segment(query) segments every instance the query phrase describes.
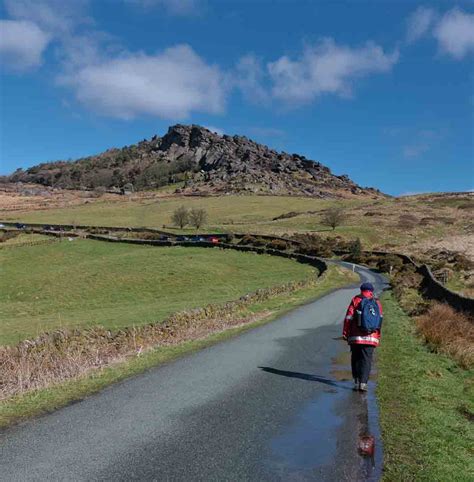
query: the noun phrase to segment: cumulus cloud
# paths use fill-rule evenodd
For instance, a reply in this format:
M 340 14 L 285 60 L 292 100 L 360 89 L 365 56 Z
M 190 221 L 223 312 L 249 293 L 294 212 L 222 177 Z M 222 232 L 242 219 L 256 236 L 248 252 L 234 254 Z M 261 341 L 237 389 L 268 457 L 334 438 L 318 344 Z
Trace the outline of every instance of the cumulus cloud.
M 423 37 L 428 35 L 437 40 L 440 52 L 449 55 L 457 60 L 460 60 L 470 53 L 474 52 L 474 14 L 467 13 L 456 7 L 448 11 L 441 17 L 434 9 L 425 7 L 420 7 L 408 17 L 407 26 L 406 39 L 408 43 L 412 43 Z
M 268 70 L 273 83 L 272 92 L 273 96 L 286 102 L 295 103 L 303 103 L 311 101 L 323 94 L 334 94 L 345 97 L 351 96 L 354 80 L 375 73 L 389 72 L 398 59 L 398 52 L 385 53 L 381 47 L 372 42 L 367 42 L 363 47 L 355 48 L 341 45 L 337 45 L 333 39 L 329 38 L 321 41 L 316 45 L 306 47 L 300 58 L 293 60 L 286 56 L 268 64 Z
M 29 21 L 17 20 L 0 20 L 0 30 L 2 33 L 0 37 L 0 63 L 15 71 L 25 71 L 40 66 L 42 62 L 42 56 L 50 40 L 50 36 L 35 24 Z
M 469 53 L 474 52 L 474 14 L 466 13 L 457 8 L 453 8 L 444 15 L 439 22 L 434 30 L 434 36 L 438 41 L 441 51 L 446 53 L 459 60 L 463 58 Z
M 24 71 L 40 66 L 42 62 L 42 55 L 46 48 L 53 42 L 60 46 L 59 52 L 62 59 L 68 56 L 67 51 L 75 41 L 76 35 L 75 30 L 78 25 L 91 25 L 92 21 L 86 14 L 85 9 L 89 0 L 76 0 L 72 1 L 56 0 L 4 0 L 5 9 L 11 19 L 2 21 L 2 35 L 0 39 L 0 45 L 2 62 L 18 71 Z M 87 41 L 82 49 L 85 53 L 89 50 Z M 93 31 L 89 37 L 94 38 Z
M 90 1 L 86 0 L 4 0 L 5 9 L 10 17 L 17 19 L 27 20 L 33 22 L 49 33 L 57 35 L 62 33 L 71 31 L 77 24 L 86 23 L 92 23 L 91 18 L 86 15 L 86 8 Z
M 240 59 L 237 65 L 236 70 L 232 75 L 230 83 L 239 88 L 246 99 L 258 103 L 266 102 L 269 97 L 268 92 L 263 86 L 265 75 L 265 71 L 259 59 L 252 54 L 248 54 Z
M 130 119 L 140 115 L 152 115 L 169 119 L 177 119 L 186 118 L 193 110 L 215 114 L 223 111 L 225 103 L 225 90 L 221 71 L 215 66 L 209 65 L 187 45 L 178 45 L 155 55 L 131 54 L 80 68 L 72 75 L 63 76 L 61 83 L 72 88 L 78 100 L 86 106 L 100 113 L 125 119 Z
M 425 7 L 418 7 L 409 17 L 407 23 L 406 39 L 409 44 L 417 40 L 426 35 L 432 26 L 436 16 L 435 10 Z

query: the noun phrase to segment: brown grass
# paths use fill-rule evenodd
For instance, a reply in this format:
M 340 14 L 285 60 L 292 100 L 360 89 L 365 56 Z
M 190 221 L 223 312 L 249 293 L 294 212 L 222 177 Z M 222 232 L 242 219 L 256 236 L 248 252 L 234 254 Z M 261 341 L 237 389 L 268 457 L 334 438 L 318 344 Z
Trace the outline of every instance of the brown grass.
M 474 319 L 468 315 L 457 311 L 448 305 L 436 302 L 432 304 L 428 311 L 422 315 L 418 317 L 416 321 L 418 330 L 428 344 L 437 350 L 450 356 L 457 361 L 465 368 L 470 368 L 474 367 Z
M 251 304 L 265 301 L 278 295 L 292 293 L 300 289 L 313 286 L 316 282 L 315 277 L 305 280 L 263 289 L 243 296 L 235 301 L 218 304 L 212 304 L 202 308 L 176 313 L 163 322 L 128 328 L 114 333 L 100 326 L 86 329 L 62 330 L 44 334 L 33 340 L 26 340 L 13 347 L 0 347 L 0 401 L 25 392 L 47 387 L 84 374 L 88 371 L 109 365 L 154 347 L 175 345 L 187 341 L 203 338 L 210 334 L 243 324 L 250 323 L 268 315 L 268 311 L 254 315 L 246 309 Z

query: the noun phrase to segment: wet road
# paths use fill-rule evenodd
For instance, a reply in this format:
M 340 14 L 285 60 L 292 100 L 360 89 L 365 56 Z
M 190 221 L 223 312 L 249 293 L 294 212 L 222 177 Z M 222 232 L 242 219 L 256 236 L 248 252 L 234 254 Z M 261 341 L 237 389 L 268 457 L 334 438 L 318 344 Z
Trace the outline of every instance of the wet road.
M 266 325 L 108 388 L 96 395 L 46 416 L 25 423 L 0 434 L 0 481 L 47 480 L 172 480 L 183 481 L 272 480 L 376 480 L 380 467 L 380 448 L 376 452 L 375 463 L 359 456 L 357 449 L 359 435 L 377 431 L 373 419 L 375 406 L 372 385 L 368 395 L 353 392 L 346 361 L 347 345 L 339 340 L 345 308 L 357 289 L 338 290 L 312 303 L 299 308 Z M 362 279 L 373 281 L 380 290 L 382 281 L 378 275 L 362 270 Z

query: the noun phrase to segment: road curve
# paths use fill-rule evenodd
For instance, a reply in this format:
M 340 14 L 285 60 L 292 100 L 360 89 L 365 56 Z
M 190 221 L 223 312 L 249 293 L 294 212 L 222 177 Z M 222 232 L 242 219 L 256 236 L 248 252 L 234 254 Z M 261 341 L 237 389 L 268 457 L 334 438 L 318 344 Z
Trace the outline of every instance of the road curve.
M 272 480 L 362 480 L 377 479 L 380 460 L 373 467 L 362 460 L 357 451 L 358 436 L 371 429 L 366 406 L 374 401 L 372 385 L 367 397 L 351 390 L 350 376 L 339 376 L 347 367 L 338 366 L 334 359 L 349 349 L 339 339 L 345 309 L 356 287 L 338 290 L 316 301 L 301 307 L 268 324 L 110 387 L 95 395 L 50 414 L 0 432 L 0 481 L 56 480 L 93 481 L 158 480 L 183 481 Z M 383 282 L 380 275 L 358 268 L 363 279 L 373 281 L 381 291 Z

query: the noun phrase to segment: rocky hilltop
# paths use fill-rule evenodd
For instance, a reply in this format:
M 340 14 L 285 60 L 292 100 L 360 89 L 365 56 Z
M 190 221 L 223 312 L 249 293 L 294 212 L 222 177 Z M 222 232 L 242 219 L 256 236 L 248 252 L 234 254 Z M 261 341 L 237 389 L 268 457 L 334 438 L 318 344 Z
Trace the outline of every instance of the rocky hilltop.
M 344 175 L 338 176 L 331 173 L 330 169 L 318 162 L 310 160 L 301 155 L 278 152 L 242 136 L 219 135 L 205 128 L 194 125 L 175 125 L 162 137 L 155 136 L 149 140 L 144 140 L 135 145 L 111 149 L 101 154 L 69 162 L 61 161 L 41 164 L 25 170 L 20 169 L 8 177 L 8 181 L 36 183 L 48 186 L 81 189 L 130 189 L 141 190 L 175 184 L 176 192 L 187 194 L 197 194 L 250 193 L 282 195 L 286 194 L 322 197 L 384 196 L 377 189 L 360 187 Z

